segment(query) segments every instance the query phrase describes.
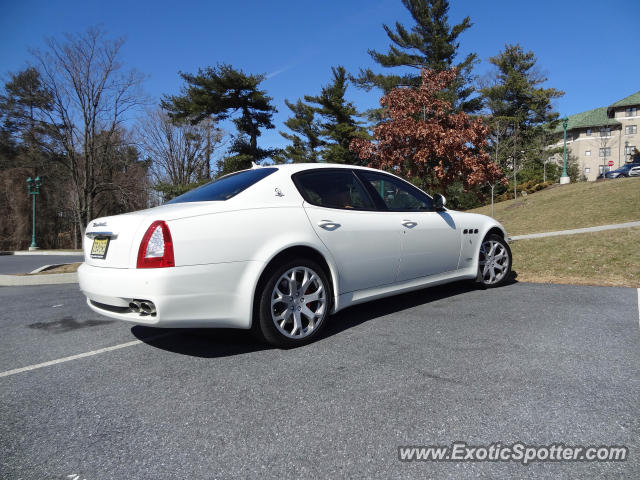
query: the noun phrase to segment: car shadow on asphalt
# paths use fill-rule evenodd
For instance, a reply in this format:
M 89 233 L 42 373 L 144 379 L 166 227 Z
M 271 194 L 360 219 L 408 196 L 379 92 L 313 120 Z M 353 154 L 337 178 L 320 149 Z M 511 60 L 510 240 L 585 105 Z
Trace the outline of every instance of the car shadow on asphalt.
M 235 329 L 175 329 L 157 328 L 137 325 L 131 328 L 132 334 L 141 341 L 159 349 L 183 355 L 205 358 L 215 358 L 231 356 L 272 349 L 274 348 L 257 340 L 250 331 Z M 344 331 L 371 320 L 435 301 L 453 297 L 483 288 L 470 281 L 462 281 L 423 289 L 361 304 L 345 309 L 330 317 L 329 321 L 317 339 L 319 340 L 338 335 Z M 515 271 L 506 285 L 517 283 Z
M 370 320 L 395 313 L 432 302 L 461 295 L 472 291 L 481 290 L 485 288 L 471 281 L 461 281 L 434 287 L 430 287 L 415 291 L 368 302 L 345 309 L 330 317 L 330 321 L 326 326 L 319 338 L 326 338 L 340 333 Z M 511 278 L 506 282 L 505 286 L 517 283 L 517 272 L 512 272 Z

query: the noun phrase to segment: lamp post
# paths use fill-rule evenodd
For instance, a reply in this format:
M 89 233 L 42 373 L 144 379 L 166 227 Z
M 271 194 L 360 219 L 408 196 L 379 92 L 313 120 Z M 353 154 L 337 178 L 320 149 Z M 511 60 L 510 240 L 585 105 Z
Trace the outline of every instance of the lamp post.
M 28 189 L 28 194 L 32 196 L 32 207 L 33 211 L 32 226 L 32 242 L 29 248 L 30 251 L 39 249 L 36 244 L 35 229 L 36 231 L 36 195 L 39 194 L 39 190 L 42 182 L 39 176 L 34 179 L 30 177 L 26 180 Z
M 568 118 L 564 116 L 563 121 L 564 140 L 563 159 L 563 170 L 562 175 L 560 178 L 560 184 L 566 184 L 570 183 L 570 178 L 567 173 L 567 132 Z

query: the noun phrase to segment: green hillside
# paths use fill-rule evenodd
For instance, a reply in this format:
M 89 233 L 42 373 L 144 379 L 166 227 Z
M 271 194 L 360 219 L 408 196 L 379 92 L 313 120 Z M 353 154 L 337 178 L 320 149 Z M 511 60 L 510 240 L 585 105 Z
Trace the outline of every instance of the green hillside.
M 517 202 L 510 200 L 494 204 L 494 217 L 506 227 L 509 236 L 533 233 L 561 230 L 627 222 L 640 220 L 640 176 L 635 178 L 615 179 L 598 182 L 583 182 L 566 185 L 557 185 L 536 193 L 530 194 L 525 198 L 519 198 Z M 469 211 L 490 215 L 490 205 Z
M 519 240 L 510 244 L 513 254 L 513 267 L 519 281 L 529 282 L 621 286 L 640 288 L 640 228 L 626 228 L 599 232 L 544 238 Z M 640 220 L 640 178 L 611 179 L 603 182 L 585 182 L 553 187 L 527 196 L 515 202 L 511 200 L 495 204 L 494 217 L 503 224 L 510 236 L 620 223 Z M 470 211 L 490 215 L 490 206 Z
M 518 281 L 542 283 L 553 283 L 616 286 L 640 288 L 640 228 L 625 228 L 621 229 L 564 236 L 519 240 L 511 243 L 513 258 L 513 268 L 518 274 Z

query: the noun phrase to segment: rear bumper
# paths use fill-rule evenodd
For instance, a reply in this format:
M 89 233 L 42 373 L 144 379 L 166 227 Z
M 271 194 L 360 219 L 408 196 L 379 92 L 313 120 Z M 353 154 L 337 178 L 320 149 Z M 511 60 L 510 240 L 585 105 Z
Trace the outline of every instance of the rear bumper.
M 253 296 L 257 274 L 260 270 L 260 262 L 249 261 L 166 268 L 144 269 L 126 269 L 97 267 L 84 264 L 77 270 L 80 288 L 87 298 L 88 306 L 96 312 L 109 317 L 138 324 L 162 327 L 211 327 L 250 328 Z M 127 308 L 132 299 L 152 301 L 156 308 L 156 315 L 142 315 Z

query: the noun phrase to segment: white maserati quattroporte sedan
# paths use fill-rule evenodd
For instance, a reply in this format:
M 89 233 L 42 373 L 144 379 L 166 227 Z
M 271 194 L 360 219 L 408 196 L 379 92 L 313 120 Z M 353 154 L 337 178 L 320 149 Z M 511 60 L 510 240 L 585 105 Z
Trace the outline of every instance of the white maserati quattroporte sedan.
M 298 346 L 315 339 L 327 320 L 328 315 L 361 302 L 457 280 L 472 279 L 488 287 L 501 285 L 510 276 L 511 256 L 504 228 L 490 217 L 447 210 L 442 195 L 430 196 L 399 177 L 374 169 L 326 164 L 292 164 L 254 168 L 224 176 L 153 209 L 97 219 L 89 224 L 84 236 L 84 262 L 79 269 L 79 283 L 91 309 L 106 316 L 143 325 L 163 327 L 226 327 L 252 329 L 271 344 L 282 347 Z

